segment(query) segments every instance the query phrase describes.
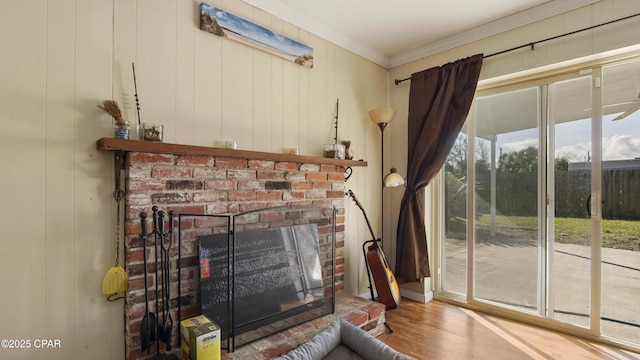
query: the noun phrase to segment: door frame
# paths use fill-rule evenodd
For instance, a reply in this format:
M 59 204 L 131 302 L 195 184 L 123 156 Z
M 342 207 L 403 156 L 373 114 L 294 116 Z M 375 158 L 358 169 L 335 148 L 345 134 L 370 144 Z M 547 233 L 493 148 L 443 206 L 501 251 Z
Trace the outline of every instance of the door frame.
M 472 187 L 467 193 L 467 273 L 466 280 L 467 288 L 464 296 L 441 289 L 442 263 L 443 246 L 441 241 L 444 237 L 444 218 L 440 216 L 431 237 L 435 240 L 432 248 L 438 253 L 434 258 L 434 265 L 438 270 L 433 282 L 436 299 L 454 303 L 462 306 L 487 312 L 582 337 L 608 343 L 637 352 L 638 348 L 604 337 L 601 333 L 601 301 L 600 297 L 602 284 L 601 261 L 602 257 L 601 244 L 602 211 L 601 200 L 602 173 L 601 166 L 592 166 L 591 196 L 598 201 L 591 201 L 592 219 L 591 223 L 592 243 L 591 272 L 590 324 L 588 329 L 561 322 L 548 317 L 528 314 L 473 299 L 473 247 L 468 244 L 473 239 L 475 199 Z M 543 79 L 547 82 L 572 74 L 577 78 L 589 74 L 592 78 L 592 102 L 591 127 L 592 148 L 600 150 L 593 153 L 592 163 L 602 164 L 602 68 L 606 66 L 639 59 L 640 52 L 636 52 L 624 54 L 604 60 L 598 59 L 571 65 L 566 68 L 554 70 L 554 76 L 548 76 L 549 71 L 536 75 L 514 76 L 512 80 L 496 79 L 478 86 L 478 93 L 486 94 L 516 86 L 520 88 L 532 82 L 539 82 Z M 429 205 L 438 207 L 433 211 L 442 214 L 445 198 L 436 194 L 444 194 L 444 174 L 430 189 L 434 194 L 433 198 L 439 200 Z M 475 126 L 466 125 L 468 139 L 469 159 L 476 159 L 472 156 L 475 146 Z M 475 161 L 468 161 L 468 184 L 475 185 Z M 549 264 L 540 260 L 541 265 L 546 275 Z M 553 185 L 545 175 L 545 187 Z M 469 120 L 474 118 L 473 107 L 469 114 Z M 545 217 L 545 227 L 548 232 L 547 223 L 548 217 Z M 549 303 L 546 292 L 545 299 Z M 579 75 L 575 76 L 577 70 Z

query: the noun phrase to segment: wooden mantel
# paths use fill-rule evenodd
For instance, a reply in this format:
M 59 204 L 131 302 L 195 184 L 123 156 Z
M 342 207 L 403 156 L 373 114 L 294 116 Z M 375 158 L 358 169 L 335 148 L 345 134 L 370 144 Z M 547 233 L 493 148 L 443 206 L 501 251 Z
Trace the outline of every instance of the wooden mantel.
M 238 158 L 306 163 L 337 165 L 346 167 L 361 166 L 366 167 L 368 163 L 362 160 L 357 161 L 353 160 L 345 160 L 320 157 L 273 153 L 230 149 L 165 143 L 161 142 L 155 142 L 131 140 L 124 140 L 104 137 L 97 141 L 97 149 L 110 151 L 141 152 L 169 154 L 184 155 L 215 156 L 219 156 L 231 158 Z

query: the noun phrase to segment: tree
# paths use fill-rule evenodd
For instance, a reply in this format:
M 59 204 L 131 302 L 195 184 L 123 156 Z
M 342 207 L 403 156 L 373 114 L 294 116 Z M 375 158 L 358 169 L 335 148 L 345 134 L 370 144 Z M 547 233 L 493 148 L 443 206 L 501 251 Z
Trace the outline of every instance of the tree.
M 490 142 L 486 140 L 478 138 L 476 142 L 475 158 L 475 170 L 476 174 L 488 174 L 490 171 L 491 162 L 490 155 L 489 146 Z
M 532 146 L 526 148 L 513 152 L 501 154 L 499 161 L 499 171 L 505 173 L 533 173 L 538 171 L 538 149 Z M 557 172 L 568 171 L 569 164 L 571 160 L 567 154 L 559 154 L 554 160 L 554 170 Z
M 508 153 L 504 153 L 500 156 L 499 163 L 499 172 L 518 173 L 530 173 L 537 172 L 538 168 L 538 149 L 530 145 L 529 147 L 516 151 Z
M 560 154 L 555 158 L 554 165 L 554 170 L 557 172 L 564 172 L 568 171 L 570 160 L 570 158 L 565 154 Z
M 467 167 L 467 156 L 468 142 L 466 134 L 460 133 L 457 138 L 449 154 L 445 163 L 445 171 L 451 173 L 455 176 L 460 178 L 466 177 Z
M 466 134 L 461 133 L 456 140 L 447 158 L 445 165 L 445 170 L 459 178 L 465 178 L 467 170 L 468 138 Z M 488 173 L 490 169 L 490 155 L 488 143 L 486 140 L 478 139 L 476 140 L 475 161 L 475 169 L 476 173 Z

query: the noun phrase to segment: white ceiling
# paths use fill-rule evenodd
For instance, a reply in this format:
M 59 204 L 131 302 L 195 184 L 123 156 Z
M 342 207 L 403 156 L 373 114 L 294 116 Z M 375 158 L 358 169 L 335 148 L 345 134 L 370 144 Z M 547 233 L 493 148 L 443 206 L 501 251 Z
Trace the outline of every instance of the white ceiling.
M 364 57 L 387 68 L 393 67 L 520 26 L 600 1 L 596 0 L 397 0 L 390 1 L 371 0 L 243 0 L 254 6 Z

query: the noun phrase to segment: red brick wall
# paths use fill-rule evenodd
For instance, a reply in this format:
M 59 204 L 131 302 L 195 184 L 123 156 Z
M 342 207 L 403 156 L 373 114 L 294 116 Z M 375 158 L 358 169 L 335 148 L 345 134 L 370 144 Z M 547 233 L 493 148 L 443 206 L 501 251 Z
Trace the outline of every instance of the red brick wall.
M 140 353 L 140 324 L 145 312 L 144 289 L 143 245 L 139 236 L 141 231 L 139 214 L 144 211 L 149 214 L 148 224 L 151 229 L 151 209 L 154 204 L 166 212 L 173 210 L 176 214 L 175 230 L 177 239 L 177 214 L 233 214 L 253 210 L 286 205 L 307 205 L 335 207 L 337 211 L 336 232 L 336 292 L 343 290 L 344 262 L 344 166 L 229 158 L 210 156 L 188 156 L 134 152 L 129 152 L 126 161 L 126 222 L 125 265 L 130 281 L 125 300 L 125 343 L 128 359 L 146 358 L 148 352 Z M 178 330 L 177 303 L 178 276 L 181 276 L 181 291 L 182 319 L 199 314 L 198 244 L 195 238 L 183 240 L 181 252 L 181 274 L 177 273 L 178 252 L 176 239 L 171 252 L 171 303 L 173 319 L 174 348 L 176 347 Z M 152 287 L 149 297 L 152 312 L 155 304 L 155 284 L 154 251 L 148 244 L 147 257 L 149 263 L 147 284 Z M 155 343 L 149 354 L 154 355 L 157 349 Z

